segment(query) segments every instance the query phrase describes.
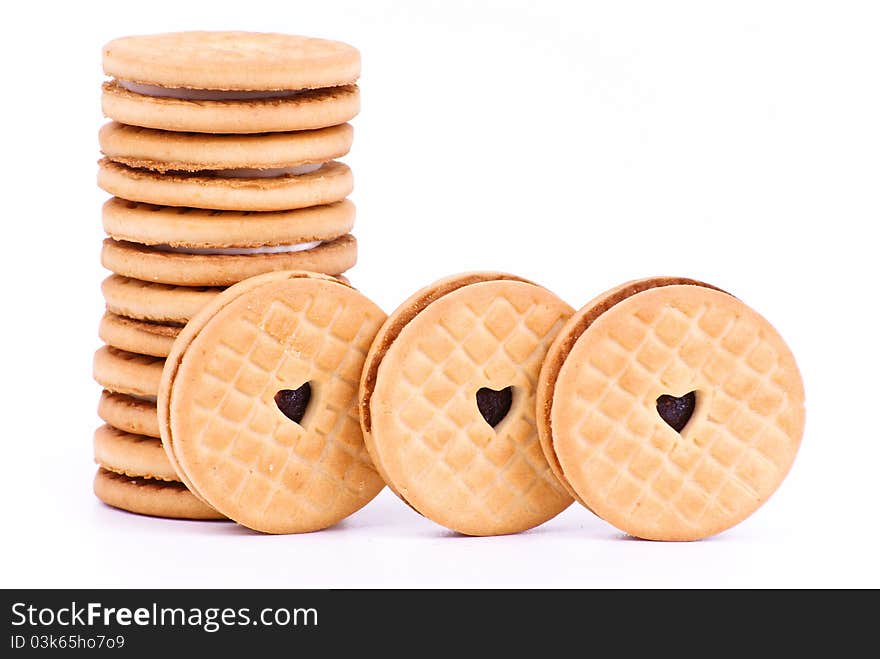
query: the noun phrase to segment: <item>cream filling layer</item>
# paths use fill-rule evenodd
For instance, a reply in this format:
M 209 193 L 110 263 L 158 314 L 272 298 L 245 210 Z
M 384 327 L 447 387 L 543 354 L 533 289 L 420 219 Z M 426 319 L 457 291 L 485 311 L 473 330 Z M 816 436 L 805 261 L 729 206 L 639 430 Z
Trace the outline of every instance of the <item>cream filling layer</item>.
M 227 248 L 204 248 L 176 247 L 168 245 L 155 245 L 151 248 L 164 252 L 199 255 L 245 255 L 268 254 L 291 253 L 305 251 L 316 248 L 321 245 L 325 241 L 312 241 L 310 242 L 288 245 L 268 246 L 249 248 L 241 248 L 237 247 Z
M 301 165 L 292 167 L 259 169 L 255 168 L 235 168 L 212 170 L 211 173 L 216 176 L 224 178 L 275 178 L 288 175 L 302 175 L 314 172 L 320 169 L 323 165 L 323 163 Z
M 141 401 L 153 403 L 157 403 L 157 396 L 148 396 L 132 394 L 124 394 L 127 396 L 134 399 Z
M 244 100 L 277 99 L 291 98 L 303 93 L 304 90 L 214 90 L 166 87 L 133 82 L 125 80 L 117 79 L 116 83 L 121 87 L 131 92 L 142 95 L 164 98 L 171 98 L 183 100 L 214 100 L 218 101 L 233 100 Z

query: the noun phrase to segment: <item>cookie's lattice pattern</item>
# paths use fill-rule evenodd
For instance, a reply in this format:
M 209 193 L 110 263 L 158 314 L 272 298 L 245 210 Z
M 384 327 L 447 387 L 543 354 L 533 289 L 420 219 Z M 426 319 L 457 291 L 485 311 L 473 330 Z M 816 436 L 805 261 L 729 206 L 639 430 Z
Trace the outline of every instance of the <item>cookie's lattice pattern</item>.
M 802 430 L 802 394 L 789 383 L 800 380 L 790 354 L 769 326 L 737 311 L 732 306 L 690 302 L 681 297 L 665 305 L 630 307 L 632 313 L 615 317 L 620 322 L 592 328 L 590 341 L 574 345 L 557 383 L 553 413 L 554 445 L 569 481 L 596 512 L 632 532 L 651 536 L 659 528 L 683 527 L 685 537 L 725 529 L 757 508 L 776 488 L 791 464 Z M 656 397 L 664 393 L 682 395 L 696 389 L 699 405 L 680 436 L 656 414 Z M 576 377 L 566 381 L 576 367 Z
M 188 350 L 207 350 L 213 355 L 198 368 L 193 385 L 185 388 L 190 400 L 180 403 L 189 432 L 182 433 L 180 423 L 173 426 L 174 451 L 188 463 L 209 463 L 215 468 L 207 479 L 187 470 L 199 492 L 241 523 L 273 517 L 272 525 L 293 523 L 298 531 L 324 527 L 341 519 L 367 503 L 383 486 L 367 455 L 359 425 L 355 401 L 359 376 L 370 341 L 384 318 L 377 308 L 368 309 L 363 302 L 338 303 L 333 293 L 302 293 L 275 297 L 265 307 L 254 309 L 232 304 L 222 313 L 223 333 L 218 342 L 200 343 L 201 335 Z M 307 381 L 312 383 L 312 399 L 301 426 L 284 417 L 275 404 L 274 395 L 279 389 L 295 388 Z
M 538 524 L 563 509 L 570 502 L 546 463 L 537 438 L 534 403 L 537 376 L 547 348 L 569 313 L 568 306 L 538 289 L 538 295 L 499 294 L 485 297 L 462 304 L 447 304 L 444 297 L 418 316 L 418 339 L 414 349 L 393 366 L 395 383 L 388 383 L 383 393 L 373 395 L 388 399 L 393 428 L 375 426 L 383 421 L 374 416 L 374 436 L 381 454 L 394 450 L 398 454 L 382 464 L 398 464 L 391 477 L 417 508 L 432 518 L 431 508 L 462 511 L 467 520 L 457 527 L 452 519 L 446 523 L 465 532 L 510 532 Z M 482 386 L 498 390 L 513 384 L 515 400 L 507 416 L 494 430 L 483 419 L 476 408 L 475 393 Z M 405 437 L 398 448 L 387 447 L 385 438 L 389 433 Z

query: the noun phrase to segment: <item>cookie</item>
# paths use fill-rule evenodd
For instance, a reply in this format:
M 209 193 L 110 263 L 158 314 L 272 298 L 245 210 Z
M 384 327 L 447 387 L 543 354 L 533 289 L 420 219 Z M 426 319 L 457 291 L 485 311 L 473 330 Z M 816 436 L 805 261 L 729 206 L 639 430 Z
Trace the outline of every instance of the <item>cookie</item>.
M 103 280 L 101 287 L 108 312 L 131 318 L 163 323 L 185 323 L 214 298 L 222 292 L 223 287 L 196 287 L 169 285 L 135 279 L 114 274 Z
M 255 133 L 315 129 L 344 123 L 355 116 L 359 109 L 358 89 L 354 84 L 360 73 L 360 58 L 357 50 L 340 42 L 289 35 L 239 32 L 183 32 L 120 38 L 108 43 L 103 50 L 104 73 L 114 79 L 104 84 L 102 106 L 105 115 L 125 124 L 170 130 L 215 133 Z
M 171 462 L 191 490 L 225 515 L 249 528 L 270 533 L 306 532 L 329 527 L 367 504 L 385 485 L 369 459 L 358 422 L 357 386 L 367 349 L 386 315 L 362 294 L 332 278 L 312 273 L 282 272 L 252 278 L 228 289 L 197 314 L 181 333 L 166 364 L 158 401 L 160 433 Z
M 109 425 L 126 432 L 156 438 L 160 437 L 155 399 L 148 397 L 139 398 L 123 394 L 119 394 L 104 390 L 101 395 L 98 407 L 98 416 Z
M 139 354 L 117 349 L 110 346 L 103 346 L 95 353 L 93 365 L 93 374 L 96 381 L 108 391 L 142 397 L 153 397 L 157 396 L 164 360 L 160 358 Z
M 193 100 L 155 96 L 160 90 L 131 85 L 127 88 L 115 81 L 103 82 L 101 104 L 104 115 L 121 123 L 171 131 L 230 134 L 245 134 L 294 131 L 318 129 L 348 122 L 360 112 L 360 98 L 358 86 L 351 85 L 301 92 L 286 97 L 282 96 L 266 99 L 222 100 Z M 136 93 L 130 89 L 140 89 L 151 93 Z
M 223 516 L 195 497 L 181 483 L 131 477 L 99 468 L 96 474 L 93 487 L 96 495 L 101 501 L 113 507 L 140 514 L 169 518 L 204 520 L 224 520 Z
M 217 252 L 211 253 L 194 253 L 186 248 L 163 249 L 105 238 L 101 256 L 103 266 L 120 275 L 131 278 L 181 286 L 228 286 L 250 277 L 269 272 L 294 268 L 335 275 L 353 267 L 357 259 L 357 241 L 349 234 L 331 241 L 318 244 L 308 243 L 298 246 L 235 249 L 232 253 Z M 308 247 L 298 251 L 296 247 Z
M 180 331 L 182 326 L 133 319 L 111 313 L 106 311 L 99 324 L 99 336 L 106 344 L 122 350 L 163 358 L 167 356 L 175 338 Z
M 565 509 L 572 501 L 553 474 L 541 451 L 535 421 L 535 386 L 544 355 L 551 342 L 573 310 L 548 290 L 518 277 L 497 273 L 470 273 L 444 279 L 416 293 L 389 316 L 370 348 L 360 384 L 360 414 L 365 440 L 374 462 L 392 488 L 418 512 L 442 525 L 468 535 L 493 535 L 520 532 L 542 523 Z
M 109 122 L 99 130 L 100 151 L 109 159 L 131 167 L 162 172 L 173 171 L 204 171 L 255 170 L 256 175 L 264 171 L 323 164 L 343 156 L 349 152 L 353 138 L 353 127 L 348 123 L 316 130 L 248 135 L 171 132 Z
M 281 172 L 269 177 L 255 176 L 253 172 L 234 172 L 228 176 L 210 171 L 188 172 L 161 172 L 130 167 L 105 158 L 99 162 L 98 185 L 108 193 L 128 200 L 160 205 L 190 207 L 217 210 L 252 211 L 272 211 L 296 209 L 342 201 L 353 190 L 353 179 L 348 165 L 335 161 L 327 162 L 315 169 L 310 166 L 290 172 Z
M 103 280 L 101 287 L 108 311 L 131 318 L 166 323 L 177 323 L 184 324 L 209 302 L 223 291 L 224 287 L 200 287 L 169 285 L 135 279 L 114 274 Z M 342 275 L 334 275 L 335 278 L 343 283 L 348 284 L 348 279 Z
M 557 478 L 567 490 L 570 496 L 583 505 L 589 507 L 569 484 L 565 477 L 553 448 L 549 425 L 550 406 L 552 401 L 552 386 L 555 381 L 564 358 L 578 334 L 575 330 L 560 333 L 549 349 L 543 365 L 537 388 L 538 421 L 539 439 L 546 458 Z M 690 284 L 711 287 L 710 285 L 695 280 L 679 278 L 655 278 L 632 282 L 627 282 L 600 295 L 585 305 L 575 317 L 581 318 L 580 323 L 587 322 L 623 298 L 645 287 L 673 284 Z M 573 317 L 569 322 L 573 325 L 576 322 Z M 592 310 L 587 315 L 586 309 Z
M 102 208 L 102 221 L 106 233 L 115 240 L 162 246 L 204 249 L 219 248 L 243 248 L 291 245 L 331 241 L 350 232 L 355 221 L 355 206 L 347 200 L 331 204 L 296 210 L 258 213 L 242 211 L 213 211 L 182 207 L 159 206 L 129 201 L 115 197 L 108 200 Z
M 179 481 L 178 477 L 169 462 L 159 439 L 127 432 L 105 424 L 96 430 L 93 441 L 95 462 L 101 467 L 107 470 L 130 476 L 170 481 Z
M 793 463 L 804 429 L 804 389 L 795 360 L 782 338 L 766 320 L 732 295 L 703 283 L 685 279 L 653 278 L 629 283 L 596 298 L 571 318 L 551 346 L 540 376 L 538 418 L 542 438 L 558 474 L 585 505 L 612 525 L 635 537 L 656 540 L 696 540 L 722 532 L 750 516 L 778 488 Z
M 234 31 L 224 32 L 193 31 L 124 37 L 109 42 L 103 49 L 104 73 L 115 78 L 171 88 L 183 88 L 209 90 L 295 90 L 334 87 L 353 83 L 360 76 L 360 56 L 356 49 L 342 42 L 294 35 Z

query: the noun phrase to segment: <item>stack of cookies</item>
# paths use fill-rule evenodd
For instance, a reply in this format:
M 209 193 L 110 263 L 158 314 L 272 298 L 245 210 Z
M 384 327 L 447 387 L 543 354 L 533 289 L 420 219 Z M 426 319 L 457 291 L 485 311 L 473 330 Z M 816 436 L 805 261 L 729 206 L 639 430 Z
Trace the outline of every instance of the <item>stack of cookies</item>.
M 105 345 L 95 354 L 94 377 L 103 388 L 98 414 L 106 423 L 95 434 L 96 494 L 108 504 L 137 512 L 183 518 L 208 518 L 220 516 L 181 484 L 160 443 L 155 401 L 165 360 L 183 325 L 228 286 L 255 275 L 280 270 L 305 270 L 337 276 L 355 265 L 357 248 L 353 235 L 354 207 L 346 198 L 353 188 L 350 168 L 335 160 L 349 152 L 354 132 L 347 122 L 358 113 L 360 59 L 357 50 L 340 42 L 286 35 L 233 32 L 191 32 L 119 38 L 103 49 L 103 70 L 112 79 L 103 85 L 102 110 L 112 120 L 101 128 L 99 186 L 113 196 L 103 205 L 103 225 L 108 236 L 103 245 L 102 264 L 113 273 L 101 285 L 107 308 L 98 332 Z

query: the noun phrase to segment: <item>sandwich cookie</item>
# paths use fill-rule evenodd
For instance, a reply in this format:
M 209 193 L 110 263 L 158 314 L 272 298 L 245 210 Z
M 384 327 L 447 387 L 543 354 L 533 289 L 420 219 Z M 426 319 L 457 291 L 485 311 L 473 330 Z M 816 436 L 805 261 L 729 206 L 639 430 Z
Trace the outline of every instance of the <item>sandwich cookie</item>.
M 157 397 L 164 362 L 161 358 L 129 352 L 105 345 L 95 352 L 93 364 L 94 379 L 108 391 L 149 399 Z
M 353 178 L 348 166 L 340 162 L 261 170 L 249 163 L 248 168 L 198 171 L 194 172 L 172 171 L 161 172 L 131 167 L 106 158 L 99 160 L 98 185 L 108 193 L 125 199 L 161 205 L 193 207 L 217 210 L 255 211 L 271 211 L 297 209 L 340 201 L 349 195 L 353 188 Z
M 167 324 L 184 324 L 212 300 L 223 291 L 224 287 L 193 287 L 162 284 L 125 277 L 113 274 L 106 278 L 102 283 L 102 291 L 108 311 L 114 314 L 131 318 Z M 345 284 L 349 283 L 348 279 L 341 274 L 333 277 Z
M 193 492 L 223 514 L 249 528 L 270 533 L 307 532 L 329 527 L 367 504 L 385 485 L 370 461 L 358 423 L 357 386 L 367 349 L 386 316 L 377 306 L 354 289 L 328 276 L 301 272 L 279 272 L 252 278 L 226 290 L 197 314 L 181 332 L 165 365 L 158 400 L 160 434 L 171 464 Z
M 515 533 L 537 526 L 565 509 L 572 501 L 547 464 L 539 443 L 535 419 L 535 387 L 546 349 L 573 310 L 548 290 L 520 278 L 500 273 L 471 273 L 446 278 L 416 293 L 389 316 L 369 350 L 360 385 L 360 414 L 365 440 L 373 461 L 395 492 L 421 514 L 444 526 L 472 536 Z
M 179 481 L 177 475 L 168 460 L 159 440 L 151 437 L 126 432 L 105 424 L 94 433 L 94 454 L 96 463 L 104 469 L 129 476 L 148 478 L 170 481 Z
M 163 249 L 131 242 L 105 239 L 100 257 L 104 267 L 124 277 L 180 286 L 228 286 L 259 274 L 293 268 L 333 275 L 341 273 L 353 267 L 357 259 L 357 242 L 353 235 L 348 234 L 330 241 L 278 247 L 270 246 L 254 248 L 210 249 L 175 248 Z
M 276 174 L 278 170 L 293 168 L 313 168 L 346 155 L 351 148 L 354 130 L 349 123 L 316 130 L 248 135 L 170 132 L 110 122 L 99 130 L 100 151 L 110 160 L 134 168 L 161 172 L 174 171 L 196 172 L 209 171 L 231 177 L 251 174 L 255 176 Z
M 155 247 L 165 252 L 184 254 L 209 254 L 216 250 L 220 255 L 227 254 L 246 253 L 253 248 L 271 247 L 278 252 L 317 242 L 327 242 L 351 232 L 355 218 L 355 206 L 346 200 L 330 204 L 297 210 L 257 213 L 242 211 L 214 211 L 183 207 L 168 207 L 111 198 L 102 207 L 102 220 L 105 231 L 114 240 L 132 242 Z
M 212 133 L 254 133 L 308 130 L 343 124 L 359 112 L 359 94 L 355 83 L 360 73 L 360 56 L 356 49 L 342 42 L 279 34 L 236 32 L 183 32 L 127 37 L 108 42 L 103 51 L 104 73 L 114 79 L 103 85 L 102 108 L 105 115 L 124 124 L 176 131 Z
M 354 223 L 355 207 L 348 200 L 299 210 L 260 213 L 204 210 L 150 205 L 113 198 L 105 203 L 102 213 L 104 227 L 110 238 L 105 240 L 101 258 L 105 267 L 128 278 L 192 287 L 210 287 L 227 286 L 257 274 L 296 267 L 336 275 L 352 267 L 357 260 L 357 242 L 349 233 Z M 164 315 L 191 317 L 193 311 L 216 292 L 155 288 L 142 292 L 135 283 L 123 290 L 123 280 L 105 282 L 105 297 L 109 286 L 114 299 L 127 291 L 138 298 L 135 306 L 142 307 L 148 303 L 141 293 L 169 307 Z M 142 318 L 143 309 L 125 315 Z M 123 303 L 110 309 L 134 306 Z
M 135 279 L 114 274 L 103 280 L 101 287 L 107 310 L 111 313 L 129 318 L 162 323 L 175 323 L 184 324 L 213 299 L 223 291 L 223 287 L 196 287 L 169 285 Z
M 541 372 L 538 396 L 538 418 L 543 447 L 556 472 L 583 503 L 603 519 L 632 536 L 654 540 L 696 540 L 724 531 L 750 516 L 778 488 L 793 463 L 804 430 L 804 389 L 796 363 L 786 343 L 766 320 L 732 295 L 693 279 L 655 278 L 630 282 L 593 300 L 571 318 L 552 344 Z
M 140 514 L 168 518 L 203 520 L 212 520 L 225 519 L 221 515 L 191 494 L 182 483 L 134 477 L 99 468 L 96 474 L 93 487 L 96 496 L 107 505 L 124 510 Z
M 126 432 L 156 438 L 160 437 L 157 417 L 156 402 L 154 397 L 136 397 L 104 390 L 101 395 L 98 407 L 98 416 L 109 425 Z
M 166 324 L 128 318 L 107 311 L 102 318 L 99 327 L 99 337 L 107 344 L 118 349 L 162 358 L 167 357 L 175 338 L 180 332 L 182 325 L 176 324 Z

